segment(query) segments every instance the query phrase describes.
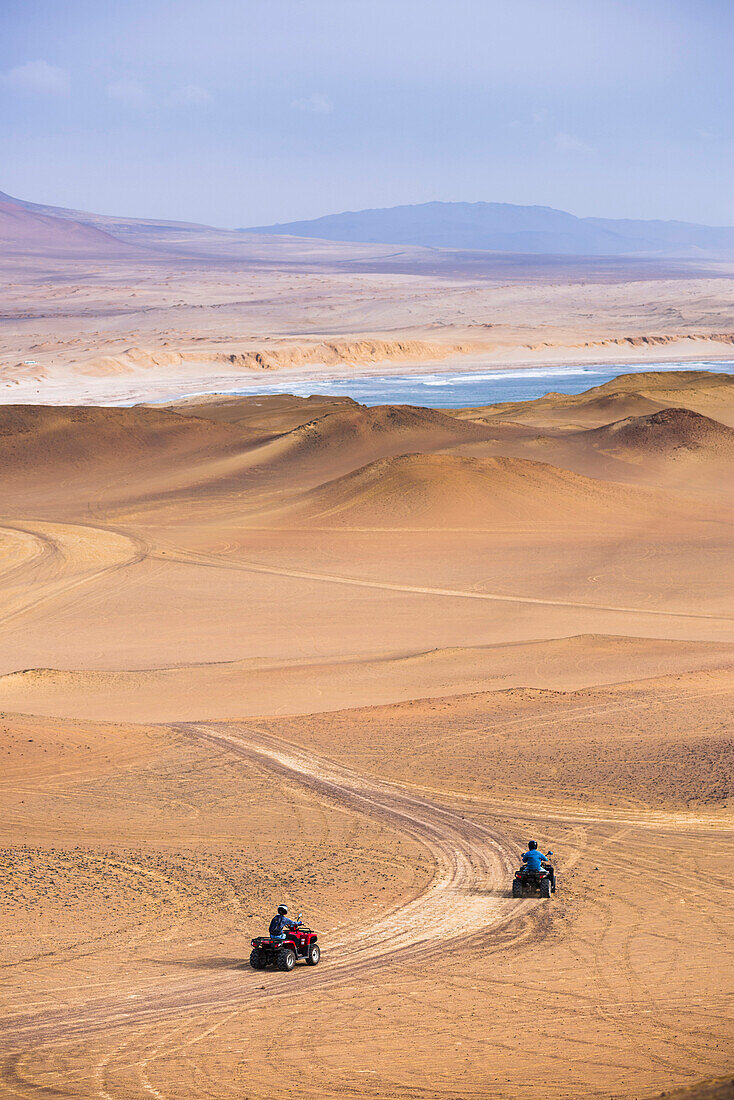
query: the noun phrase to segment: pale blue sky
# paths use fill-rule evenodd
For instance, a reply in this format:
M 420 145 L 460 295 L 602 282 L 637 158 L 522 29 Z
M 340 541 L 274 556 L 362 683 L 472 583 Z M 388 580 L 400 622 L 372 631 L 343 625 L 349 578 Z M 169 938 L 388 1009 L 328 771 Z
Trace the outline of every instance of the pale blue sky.
M 680 219 L 734 225 L 733 0 L 184 0 L 0 0 L 0 189 L 30 200 L 123 215 L 177 218 L 234 226 L 293 220 L 351 209 L 435 200 L 498 201 L 551 205 L 583 215 Z

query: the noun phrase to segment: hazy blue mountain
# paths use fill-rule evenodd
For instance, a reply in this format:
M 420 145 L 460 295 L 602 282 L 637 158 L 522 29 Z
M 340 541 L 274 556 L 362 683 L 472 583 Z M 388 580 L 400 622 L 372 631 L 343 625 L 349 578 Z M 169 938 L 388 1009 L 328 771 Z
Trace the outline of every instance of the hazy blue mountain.
M 70 220 L 99 229 L 121 240 L 148 248 L 193 247 L 199 241 L 208 253 L 242 240 L 239 234 L 286 235 L 330 241 L 435 248 L 457 251 L 486 251 L 515 254 L 584 257 L 648 256 L 666 258 L 734 259 L 734 227 L 714 227 L 676 221 L 619 220 L 599 218 L 582 218 L 548 207 L 492 203 L 429 203 L 342 213 L 315 219 L 240 230 L 217 230 L 197 224 L 161 220 L 117 217 L 30 202 L 0 193 L 0 202 L 42 216 Z
M 712 227 L 681 222 L 646 221 L 582 218 L 549 207 L 516 205 L 503 203 L 432 203 L 342 213 L 304 221 L 249 228 L 246 232 L 273 235 L 289 235 L 340 241 L 407 245 L 466 250 L 485 250 L 538 254 L 589 255 L 655 254 L 667 256 L 734 255 L 734 227 Z

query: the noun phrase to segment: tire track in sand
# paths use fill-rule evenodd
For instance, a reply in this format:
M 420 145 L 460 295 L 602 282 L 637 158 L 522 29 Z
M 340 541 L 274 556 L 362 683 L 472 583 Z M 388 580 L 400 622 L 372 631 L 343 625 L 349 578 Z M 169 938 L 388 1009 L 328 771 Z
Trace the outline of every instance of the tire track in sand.
M 47 604 L 66 600 L 71 594 L 95 581 L 140 563 L 148 556 L 149 546 L 142 538 L 111 526 L 101 527 L 90 524 L 66 524 L 35 521 L 25 521 L 24 525 L 4 523 L 2 529 L 16 532 L 35 538 L 43 547 L 37 559 L 47 561 L 52 565 L 47 577 L 38 579 L 31 589 L 32 594 L 26 593 L 0 609 L 0 631 L 12 626 L 22 617 L 34 613 Z
M 515 942 L 526 934 L 524 917 L 540 903 L 507 897 L 517 844 L 498 829 L 479 824 L 456 812 L 419 796 L 394 783 L 370 778 L 246 726 L 182 724 L 172 727 L 184 735 L 227 750 L 290 781 L 305 785 L 318 797 L 358 813 L 378 818 L 418 840 L 430 852 L 434 865 L 434 876 L 422 891 L 383 914 L 377 921 L 356 933 L 352 929 L 327 944 L 322 967 L 304 970 L 297 984 L 278 975 L 241 969 L 174 979 L 153 989 L 143 988 L 128 995 L 91 999 L 83 1006 L 8 1017 L 0 1037 L 0 1050 L 9 1056 L 37 1045 L 81 1040 L 92 1031 L 141 1026 L 186 1013 L 241 1008 L 273 997 L 309 994 L 360 973 L 372 972 L 388 964 L 392 956 L 410 951 L 411 960 L 431 954 L 439 943 L 483 933 L 497 944 Z M 243 964 L 249 954 L 249 937 L 243 929 Z
M 540 606 L 669 618 L 729 622 L 734 622 L 734 616 L 646 607 L 633 607 L 622 605 L 611 605 L 500 593 L 417 585 L 349 577 L 339 574 L 333 574 L 271 566 L 248 561 L 230 561 L 211 555 L 177 548 L 164 556 L 163 560 L 227 569 L 354 587 L 432 596 Z M 161 556 L 153 552 L 152 557 Z

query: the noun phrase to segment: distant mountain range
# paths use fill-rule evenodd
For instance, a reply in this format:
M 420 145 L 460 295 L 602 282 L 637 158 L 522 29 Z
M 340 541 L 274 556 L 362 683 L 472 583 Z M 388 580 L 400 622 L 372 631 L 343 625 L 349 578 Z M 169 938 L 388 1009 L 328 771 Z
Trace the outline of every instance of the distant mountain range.
M 413 249 L 409 262 L 425 267 L 507 265 L 513 256 L 546 256 L 549 263 L 568 262 L 568 258 L 598 258 L 633 257 L 638 263 L 644 260 L 734 260 L 734 227 L 713 227 L 682 222 L 582 218 L 548 207 L 490 203 L 430 203 L 331 215 L 312 220 L 235 230 L 219 229 L 194 223 L 109 216 L 30 202 L 0 192 L 0 251 L 12 254 L 49 252 L 55 255 L 110 254 L 168 254 L 276 262 L 338 260 L 333 241 L 359 246 L 350 256 L 340 255 L 344 262 L 373 259 L 388 268 L 407 260 L 391 248 Z M 304 245 L 283 238 L 302 238 Z
M 699 257 L 724 258 L 734 255 L 734 227 L 715 227 L 675 221 L 620 220 L 599 218 L 579 218 L 569 213 L 548 207 L 492 203 L 432 202 L 423 204 L 341 213 L 310 220 L 248 228 L 242 232 L 267 235 L 286 235 L 336 241 L 390 244 L 458 250 L 484 250 L 528 254 L 596 256 L 639 255 L 689 258 Z

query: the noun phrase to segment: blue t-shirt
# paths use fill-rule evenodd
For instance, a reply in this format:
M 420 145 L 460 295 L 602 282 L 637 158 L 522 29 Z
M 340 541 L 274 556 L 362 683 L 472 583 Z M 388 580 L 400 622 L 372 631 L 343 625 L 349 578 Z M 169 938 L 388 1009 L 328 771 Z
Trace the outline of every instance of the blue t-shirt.
M 537 849 L 527 851 L 522 858 L 528 869 L 529 870 L 535 872 L 540 871 L 542 862 L 547 861 L 547 857 Z

